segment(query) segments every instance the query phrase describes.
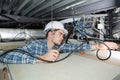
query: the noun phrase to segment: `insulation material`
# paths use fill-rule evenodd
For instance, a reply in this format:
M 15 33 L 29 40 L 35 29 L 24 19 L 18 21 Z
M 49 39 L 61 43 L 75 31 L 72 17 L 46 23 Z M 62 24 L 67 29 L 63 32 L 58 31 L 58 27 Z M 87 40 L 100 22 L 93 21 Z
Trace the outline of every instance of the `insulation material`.
M 6 29 L 2 28 L 4 29 L 0 29 L 0 38 L 1 42 L 4 41 L 8 41 L 21 40 L 27 40 L 32 39 L 41 38 L 45 37 L 45 33 L 44 35 L 43 30 L 37 29 Z M 8 31 L 9 31 L 9 32 L 8 33 Z

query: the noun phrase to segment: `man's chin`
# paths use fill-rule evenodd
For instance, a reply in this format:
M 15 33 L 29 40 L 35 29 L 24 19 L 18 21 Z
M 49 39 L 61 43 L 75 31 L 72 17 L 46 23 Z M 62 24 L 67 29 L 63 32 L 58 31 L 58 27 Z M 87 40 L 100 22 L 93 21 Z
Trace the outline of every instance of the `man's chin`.
M 61 45 L 61 43 L 60 43 L 56 45 Z
M 56 45 L 61 45 L 61 43 L 56 43 Z

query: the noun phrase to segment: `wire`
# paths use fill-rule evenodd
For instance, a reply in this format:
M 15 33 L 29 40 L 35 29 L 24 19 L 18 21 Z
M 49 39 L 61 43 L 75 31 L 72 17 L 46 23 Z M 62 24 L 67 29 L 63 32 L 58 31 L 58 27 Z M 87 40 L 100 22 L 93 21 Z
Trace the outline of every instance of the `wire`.
M 78 27 L 78 25 L 74 18 L 73 19 L 73 24 L 74 24 L 76 29 L 79 33 L 80 34 L 84 37 L 85 37 L 85 39 L 88 45 L 89 43 L 87 36 L 83 33 L 81 33 Z
M 84 35 L 88 34 L 87 33 L 85 28 L 80 20 L 77 22 L 79 23 L 81 28 L 82 28 Z
M 45 60 L 36 56 L 29 52 L 19 49 L 10 49 L 12 50 L 8 50 L 4 52 L 4 53 L 0 55 L 0 57 L 9 53 L 10 52 L 22 52 L 26 53 L 35 58 L 49 63 L 50 63 L 54 62 L 52 61 Z
M 106 44 L 102 43 L 103 44 L 108 48 L 109 52 L 110 52 L 108 57 L 103 59 L 104 58 L 100 58 L 98 54 L 99 50 L 99 48 L 96 53 L 96 57 L 100 60 L 108 60 L 111 56 L 111 50 L 110 49 Z M 73 22 L 76 27 L 77 28 L 79 28 L 76 26 L 78 26 L 73 17 Z M 86 35 L 84 35 L 87 42 L 88 43 L 89 43 L 88 39 Z M 81 32 L 79 31 L 81 30 L 77 29 L 79 32 L 80 34 Z M 82 27 L 83 27 L 83 26 L 82 25 Z
M 40 60 L 41 60 L 48 63 L 55 63 L 63 60 L 69 57 L 73 52 L 71 52 L 66 56 L 65 57 L 55 61 L 52 61 L 46 60 L 32 54 L 32 53 L 19 49 L 10 49 L 12 50 L 8 50 L 2 53 L 0 56 L 1 57 L 4 55 L 8 54 L 10 52 L 19 52 L 17 51 L 26 53 L 32 57 L 37 59 Z M 105 43 L 101 43 L 103 44 L 108 48 L 109 52 L 110 52 L 108 57 L 106 58 L 100 58 L 98 52 L 99 52 L 99 48 L 96 53 L 96 57 L 100 60 L 104 61 L 109 59 L 111 56 L 111 50 Z M 78 47 L 81 47 L 82 47 L 83 43 L 81 43 L 80 46 L 77 46 L 75 49 L 76 51 Z M 4 63 L 4 62 L 3 61 L 3 63 Z
M 13 80 L 12 74 L 9 68 L 8 64 L 6 64 L 8 71 L 10 80 Z
M 111 56 L 111 50 L 105 43 L 101 43 L 103 44 L 108 48 L 109 52 L 109 56 L 105 58 L 100 58 L 98 52 L 99 52 L 99 48 L 96 53 L 96 57 L 100 60 L 104 61 L 109 59 Z
M 12 50 L 8 50 L 2 53 L 0 56 L 1 57 L 9 53 L 10 52 L 22 52 L 26 53 L 32 57 L 37 59 L 40 60 L 41 60 L 48 63 L 55 63 L 63 60 L 69 57 L 73 52 L 67 53 L 69 54 L 65 56 L 65 57 L 55 61 L 52 61 L 46 60 L 34 55 L 31 53 L 24 50 L 18 49 L 10 49 Z M 81 44 L 74 49 L 77 50 L 77 48 L 82 47 L 84 46 L 81 46 L 85 43 L 81 43 Z M 64 45 L 64 44 L 63 43 L 63 45 Z M 63 46 L 62 45 L 62 47 L 63 47 Z M 61 47 L 60 46 L 60 48 L 61 48 Z M 4 63 L 4 62 L 3 61 L 3 63 Z
M 19 35 L 25 34 L 23 35 L 27 36 L 27 35 L 33 40 L 35 39 L 29 34 L 24 31 L 22 32 L 21 32 L 16 35 L 15 36 L 12 40 L 16 40 L 16 37 Z

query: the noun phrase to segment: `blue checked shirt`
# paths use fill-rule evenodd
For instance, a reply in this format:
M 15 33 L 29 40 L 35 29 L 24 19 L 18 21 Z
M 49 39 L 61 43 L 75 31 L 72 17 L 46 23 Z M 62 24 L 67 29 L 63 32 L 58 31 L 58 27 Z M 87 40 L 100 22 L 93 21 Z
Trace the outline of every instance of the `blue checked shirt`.
M 28 54 L 24 52 L 20 51 L 13 51 L 11 52 L 7 53 L 9 54 L 4 55 L 1 57 L 0 58 L 0 62 L 2 62 L 10 64 L 14 63 L 21 64 L 25 63 L 27 64 L 31 63 L 32 64 L 36 64 L 36 59 L 32 57 Z M 32 55 L 37 56 L 45 54 L 48 50 L 46 39 L 43 39 L 39 40 L 31 41 L 24 46 L 19 47 L 16 49 L 20 49 L 28 52 L 34 54 Z M 54 49 L 56 49 L 60 48 L 60 53 L 76 52 L 80 52 L 82 51 L 89 50 L 91 47 L 91 45 L 85 43 L 83 44 L 68 44 L 60 45 L 63 47 L 59 48 L 61 47 L 56 45 L 52 48 Z

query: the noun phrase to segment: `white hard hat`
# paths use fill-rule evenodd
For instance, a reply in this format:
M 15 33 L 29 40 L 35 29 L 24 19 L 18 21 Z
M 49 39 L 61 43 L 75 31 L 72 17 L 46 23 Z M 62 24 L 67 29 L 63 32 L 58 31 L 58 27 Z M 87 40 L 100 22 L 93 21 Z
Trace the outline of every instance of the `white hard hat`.
M 60 29 L 64 31 L 65 35 L 69 34 L 68 33 L 68 32 L 64 27 L 64 26 L 61 22 L 57 21 L 53 21 L 49 22 L 46 26 L 44 30 L 44 31 L 46 34 L 48 30 L 53 29 Z

